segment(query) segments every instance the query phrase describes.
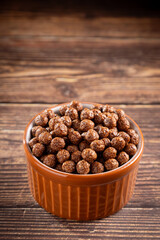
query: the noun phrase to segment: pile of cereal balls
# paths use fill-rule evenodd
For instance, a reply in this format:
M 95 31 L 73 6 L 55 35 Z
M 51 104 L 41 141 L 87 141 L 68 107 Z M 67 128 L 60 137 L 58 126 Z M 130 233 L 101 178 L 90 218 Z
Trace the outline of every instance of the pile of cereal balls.
M 46 110 L 35 118 L 35 125 L 31 131 L 32 137 L 29 144 L 33 154 L 35 156 L 43 163 L 48 166 L 57 170 L 69 173 L 86 174 L 90 173 L 94 174 L 112 170 L 126 163 L 137 151 L 137 145 L 139 142 L 139 135 L 130 127 L 130 123 L 125 116 L 125 112 L 120 109 L 116 109 L 108 104 L 104 105 L 98 104 L 94 105 L 90 108 L 83 108 L 83 105 L 77 101 L 73 101 L 68 105 L 62 105 L 59 110 L 59 114 L 55 114 L 53 110 Z

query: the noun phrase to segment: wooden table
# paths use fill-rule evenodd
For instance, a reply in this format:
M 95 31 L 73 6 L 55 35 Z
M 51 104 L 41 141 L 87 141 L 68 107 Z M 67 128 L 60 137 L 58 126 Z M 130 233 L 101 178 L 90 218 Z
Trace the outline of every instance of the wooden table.
M 39 9 L 35 4 L 23 6 L 22 2 L 15 4 L 6 4 L 0 6 L 0 146 L 0 239 L 115 239 L 160 239 L 160 125 L 160 33 L 159 29 L 160 23 L 157 13 L 144 11 L 143 15 L 138 14 L 134 16 L 132 12 L 120 12 L 108 11 L 104 8 L 88 7 L 86 11 L 82 11 L 83 6 L 79 8 L 63 7 L 66 11 L 60 11 L 60 5 L 54 9 L 52 4 L 44 7 L 41 1 Z M 26 163 L 22 143 L 23 131 L 28 121 L 39 111 L 55 104 L 72 100 L 77 99 L 81 101 L 93 101 L 122 107 L 140 126 L 144 134 L 145 146 L 143 158 L 140 164 L 134 195 L 129 203 L 120 211 L 114 215 L 104 219 L 88 222 L 78 222 L 65 220 L 51 215 L 41 208 L 33 199 L 28 187 L 27 178 Z

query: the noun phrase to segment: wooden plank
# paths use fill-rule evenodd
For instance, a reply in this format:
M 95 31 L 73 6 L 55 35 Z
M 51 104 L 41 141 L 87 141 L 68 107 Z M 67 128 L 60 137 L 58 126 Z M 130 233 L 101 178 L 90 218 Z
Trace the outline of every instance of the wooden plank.
M 18 208 L 7 208 L 5 209 L 0 209 L 0 219 L 1 223 L 0 228 L 0 236 L 4 239 L 57 239 L 66 240 L 67 238 L 72 239 L 80 239 L 78 240 L 87 239 L 89 240 L 94 239 L 110 239 L 114 240 L 121 239 L 159 239 L 160 229 L 160 209 L 155 209 L 151 208 L 147 209 L 139 208 L 141 209 L 130 209 L 124 208 L 120 211 L 114 215 L 108 218 L 94 221 L 86 222 L 80 222 L 61 219 L 45 212 L 42 208 L 32 208 L 28 209 L 24 208 L 16 209 Z
M 136 37 L 157 38 L 160 36 L 159 26 L 160 22 L 160 18 L 152 17 L 154 18 L 139 16 L 141 17 L 128 16 L 118 16 L 114 17 L 109 15 L 110 14 L 104 15 L 103 12 L 100 16 L 96 16 L 97 14 L 96 12 L 89 14 L 93 16 L 90 18 L 86 16 L 85 11 L 78 14 L 76 14 L 73 12 L 67 15 L 65 14 L 66 8 L 65 11 L 61 12 L 57 14 L 41 12 L 40 13 L 25 11 L 8 11 L 0 13 L 0 36 L 6 35 L 7 36 L 15 36 L 19 35 L 32 36 L 57 36 L 70 37 L 68 36 L 80 37 L 78 36 L 85 37 L 89 36 L 92 37 L 123 37 L 132 38 Z
M 62 102 L 76 98 L 85 101 L 91 101 L 115 103 L 160 103 L 160 82 L 159 77 L 160 73 L 159 66 L 159 60 L 160 48 L 159 40 L 139 39 L 105 39 L 101 38 L 96 41 L 91 39 L 80 39 L 76 40 L 72 38 L 66 41 L 64 39 L 36 38 L 9 38 L 7 37 L 0 40 L 0 64 L 1 68 L 0 75 L 1 80 L 0 97 L 1 102 L 49 102 Z

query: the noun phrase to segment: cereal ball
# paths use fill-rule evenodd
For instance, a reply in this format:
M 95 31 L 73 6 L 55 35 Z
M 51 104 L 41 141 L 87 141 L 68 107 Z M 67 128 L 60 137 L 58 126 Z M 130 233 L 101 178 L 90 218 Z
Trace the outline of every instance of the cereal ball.
M 105 118 L 105 116 L 100 110 L 96 109 L 91 110 L 93 111 L 94 115 L 94 121 L 96 124 L 100 124 L 103 123 L 103 122 Z
M 116 127 L 109 130 L 109 139 L 111 139 L 117 136 L 118 136 L 118 131 Z
M 55 117 L 55 114 L 53 110 L 51 109 L 47 109 L 49 110 L 46 110 L 48 118 L 50 119 Z
M 41 133 L 38 137 L 39 142 L 45 145 L 47 145 L 51 142 L 52 138 L 51 134 L 49 132 L 45 131 Z
M 136 133 L 134 129 L 128 129 L 127 132 L 130 136 L 135 134 Z
M 54 130 L 54 127 L 56 123 L 62 123 L 62 118 L 61 120 L 60 116 L 56 116 L 52 118 L 49 120 L 49 126 L 50 130 Z
M 123 152 L 120 152 L 117 158 L 117 159 L 121 166 L 122 165 L 125 163 L 128 162 L 129 158 L 129 156 L 126 152 L 122 151 Z
M 77 145 L 68 145 L 66 149 L 68 150 L 66 151 L 70 151 L 68 152 L 72 153 L 79 150 Z
M 43 127 L 47 125 L 48 121 L 48 118 L 44 115 L 46 114 L 39 114 L 35 119 L 35 124 L 39 126 L 42 126 Z
M 65 115 L 70 117 L 72 119 L 70 120 L 78 119 L 78 111 L 74 108 L 71 107 L 67 109 L 65 113 Z
M 85 119 L 81 121 L 80 126 L 80 130 L 84 132 L 86 132 L 90 129 L 94 129 L 94 122 L 90 120 L 86 119 Z
M 57 136 L 62 137 L 67 135 L 68 131 L 68 129 L 66 125 L 62 123 L 56 123 L 54 127 L 54 135 Z
M 113 107 L 107 104 L 105 106 L 104 104 L 102 111 L 104 112 L 108 112 L 112 113 L 116 112 L 116 109 Z
M 43 128 L 40 126 L 34 126 L 31 131 L 33 137 L 35 137 L 36 132 L 38 128 Z
M 83 109 L 83 105 L 81 103 L 77 101 L 73 101 L 70 103 L 70 107 L 74 108 L 78 111 L 81 111 Z
M 65 162 L 62 164 L 62 169 L 64 172 L 71 173 L 75 172 L 75 168 L 76 168 L 75 162 L 74 162 L 70 160 Z
M 90 165 L 87 161 L 83 160 L 82 160 L 78 162 L 76 166 L 76 169 L 79 174 L 88 174 L 90 171 Z
M 39 127 L 36 131 L 35 135 L 38 139 L 39 135 L 43 132 L 46 132 L 46 129 L 42 127 Z
M 82 158 L 90 163 L 94 162 L 97 158 L 97 154 L 93 149 L 87 148 L 83 150 L 82 153 Z
M 55 169 L 59 171 L 63 171 L 62 168 L 62 163 L 61 165 L 60 163 L 56 165 Z
M 138 145 L 139 141 L 139 137 L 137 133 L 133 133 L 135 134 L 130 134 L 130 142 L 134 144 L 134 145 Z
M 46 153 L 49 154 L 54 153 L 56 151 L 52 151 L 50 143 L 49 145 L 46 145 Z
M 50 144 L 51 149 L 53 152 L 58 151 L 64 148 L 65 147 L 65 143 L 64 139 L 59 137 L 54 137 L 56 138 L 53 138 Z
M 68 137 L 71 143 L 77 145 L 78 145 L 81 140 L 81 136 L 79 132 L 78 131 L 74 131 L 71 133 L 69 133 Z
M 62 105 L 59 109 L 59 111 L 62 116 L 66 114 L 65 113 L 68 108 L 68 106 L 66 105 Z
M 126 119 L 128 118 L 122 117 L 118 119 L 118 129 L 121 131 L 126 131 L 130 128 L 130 124 L 128 120 Z
M 37 157 L 41 157 L 43 153 L 45 150 L 45 149 L 44 145 L 40 143 L 37 143 L 33 146 L 32 151 L 33 155 Z
M 72 126 L 74 130 L 79 131 L 80 129 L 80 120 L 78 119 L 76 119 L 72 121 Z
M 131 156 L 133 156 L 137 151 L 137 147 L 132 143 L 128 143 L 125 148 L 125 152 Z
M 74 132 L 75 131 L 74 128 L 69 128 L 68 130 L 68 134 L 70 134 Z
M 113 117 L 109 116 L 105 118 L 104 121 L 104 125 L 109 128 L 111 128 L 116 127 L 117 123 L 116 119 Z
M 72 153 L 71 156 L 71 160 L 75 162 L 76 163 L 80 161 L 81 159 L 81 151 L 76 151 Z
M 125 146 L 125 140 L 121 137 L 116 137 L 112 139 L 111 142 L 111 146 L 118 150 L 119 151 L 121 151 Z
M 103 140 L 94 140 L 90 145 L 91 149 L 92 149 L 97 152 L 103 151 L 105 149 L 105 145 Z
M 117 109 L 116 112 L 119 118 L 124 117 L 125 117 L 125 112 L 121 109 Z
M 62 117 L 61 118 L 62 122 L 68 127 L 71 127 L 72 123 L 72 121 L 70 117 L 68 116 L 64 116 Z
M 98 133 L 101 139 L 102 138 L 107 138 L 109 134 L 109 128 L 101 126 L 100 125 L 98 132 Z
M 95 140 L 98 140 L 99 139 L 99 135 L 98 134 L 95 130 L 91 129 L 90 129 L 86 132 L 85 136 L 85 140 L 86 140 L 90 143 Z
M 104 163 L 106 170 L 108 170 L 108 171 L 118 168 L 119 164 L 117 160 L 115 159 L 107 159 L 109 160 L 105 161 L 105 165 Z
M 84 140 L 85 141 L 80 142 L 79 147 L 80 151 L 82 151 L 86 148 L 89 148 L 90 146 L 90 144 L 88 142 Z
M 96 161 L 92 163 L 91 166 L 91 170 L 92 174 L 100 173 L 104 172 L 104 165 L 101 163 L 97 161 Z
M 94 114 L 93 111 L 87 108 L 84 108 L 81 113 L 80 116 L 80 118 L 81 120 L 88 119 L 90 120 L 94 118 Z
M 117 122 L 119 118 L 117 114 L 115 113 L 110 113 L 112 118 L 113 116 Z
M 101 104 L 96 104 L 92 106 L 91 109 L 97 109 L 101 111 L 103 107 L 103 105 Z
M 108 138 L 104 138 L 102 139 L 105 145 L 105 149 L 106 148 L 110 146 L 110 139 Z
M 124 139 L 126 144 L 130 142 L 130 138 L 129 134 L 128 134 L 125 132 L 122 131 L 118 133 L 118 136 L 123 138 Z
M 55 155 L 51 154 L 47 155 L 46 154 L 43 158 L 42 162 L 46 165 L 52 168 L 55 167 L 56 163 L 56 159 Z
M 58 151 L 57 155 L 57 159 L 60 164 L 61 162 L 61 164 L 66 161 L 70 158 L 70 154 L 67 150 L 63 149 L 59 151 Z
M 39 138 L 35 137 L 31 139 L 28 144 L 29 144 L 30 148 L 32 149 L 35 144 L 38 143 L 38 139 Z
M 112 147 L 108 147 L 103 153 L 103 156 L 105 160 L 112 159 L 110 158 L 115 158 L 117 154 L 117 150 L 116 149 Z

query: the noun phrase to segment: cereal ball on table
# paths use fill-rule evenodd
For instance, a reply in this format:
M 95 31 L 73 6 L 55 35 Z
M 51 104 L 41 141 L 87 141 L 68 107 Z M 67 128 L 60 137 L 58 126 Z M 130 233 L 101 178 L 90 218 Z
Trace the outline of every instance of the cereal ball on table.
M 132 143 L 128 143 L 125 148 L 126 149 L 124 149 L 126 153 L 130 156 L 133 156 L 137 151 L 137 147 Z
M 112 158 L 116 158 L 117 152 L 117 150 L 116 149 L 112 147 L 108 147 L 103 153 L 103 156 L 105 160 Z
M 70 158 L 70 153 L 65 149 L 63 149 L 59 151 L 58 150 L 57 157 L 58 162 L 62 164 L 62 163 L 66 161 Z
M 55 155 L 51 154 L 47 155 L 46 154 L 43 158 L 42 162 L 46 165 L 52 168 L 54 168 L 56 164 L 56 159 Z
M 108 170 L 108 171 L 118 168 L 119 164 L 117 160 L 115 159 L 107 159 L 109 160 L 105 161 L 105 165 L 104 163 L 106 170 Z
M 101 163 L 97 161 L 96 161 L 92 163 L 91 166 L 91 173 L 93 174 L 100 173 L 104 172 L 104 165 Z
M 69 161 L 65 161 L 62 165 L 62 169 L 64 172 L 71 173 L 75 172 L 76 167 L 75 162 L 74 162 L 70 160 Z
M 88 119 L 90 120 L 94 118 L 94 114 L 93 111 L 87 108 L 84 108 L 81 113 L 80 116 L 80 118 L 81 120 Z
M 56 138 L 53 138 L 50 144 L 50 147 L 53 152 L 58 151 L 64 148 L 65 147 L 65 143 L 64 139 L 59 137 L 54 137 Z
M 88 174 L 90 171 L 90 165 L 87 161 L 83 160 L 82 160 L 78 162 L 76 166 L 77 173 L 82 174 Z
M 76 163 L 80 161 L 81 159 L 81 151 L 76 151 L 72 153 L 71 156 L 71 160 L 75 162 Z
M 44 115 L 46 114 L 39 114 L 35 119 L 35 124 L 39 126 L 42 126 L 43 127 L 47 125 L 48 121 L 48 118 Z
M 90 148 L 87 148 L 83 150 L 82 153 L 82 158 L 90 163 L 93 163 L 97 158 L 97 154 L 94 150 Z
M 120 164 L 121 165 L 122 165 L 127 162 L 129 161 L 129 156 L 126 152 L 122 151 L 123 152 L 120 152 L 117 158 L 117 159 Z
M 74 108 L 71 107 L 67 109 L 65 113 L 65 115 L 70 117 L 72 119 L 70 120 L 78 119 L 78 111 Z
M 59 137 L 63 137 L 67 135 L 68 131 L 68 129 L 66 125 L 62 123 L 56 123 L 54 127 L 54 135 Z
M 94 129 L 94 122 L 90 120 L 86 119 L 85 119 L 81 121 L 80 125 L 80 129 L 82 132 L 86 132 L 90 129 Z
M 49 132 L 45 131 L 41 133 L 38 137 L 39 142 L 45 145 L 47 145 L 51 142 L 52 138 L 51 134 Z
M 125 146 L 125 140 L 121 137 L 116 137 L 112 139 L 111 142 L 111 146 L 118 150 L 119 151 L 121 151 Z
M 86 132 L 85 136 L 85 140 L 86 140 L 90 143 L 95 140 L 98 140 L 99 139 L 99 135 L 98 134 L 95 130 L 91 129 L 90 129 Z
M 70 104 L 70 107 L 74 108 L 78 111 L 82 111 L 83 107 L 83 105 L 79 102 L 74 100 L 74 102 L 73 100 Z
M 92 149 L 97 152 L 104 151 L 105 147 L 105 144 L 103 140 L 96 140 L 92 141 L 90 145 L 91 149 Z
M 33 155 L 37 157 L 41 157 L 45 150 L 45 146 L 44 145 L 40 143 L 37 143 L 33 146 L 32 151 Z

